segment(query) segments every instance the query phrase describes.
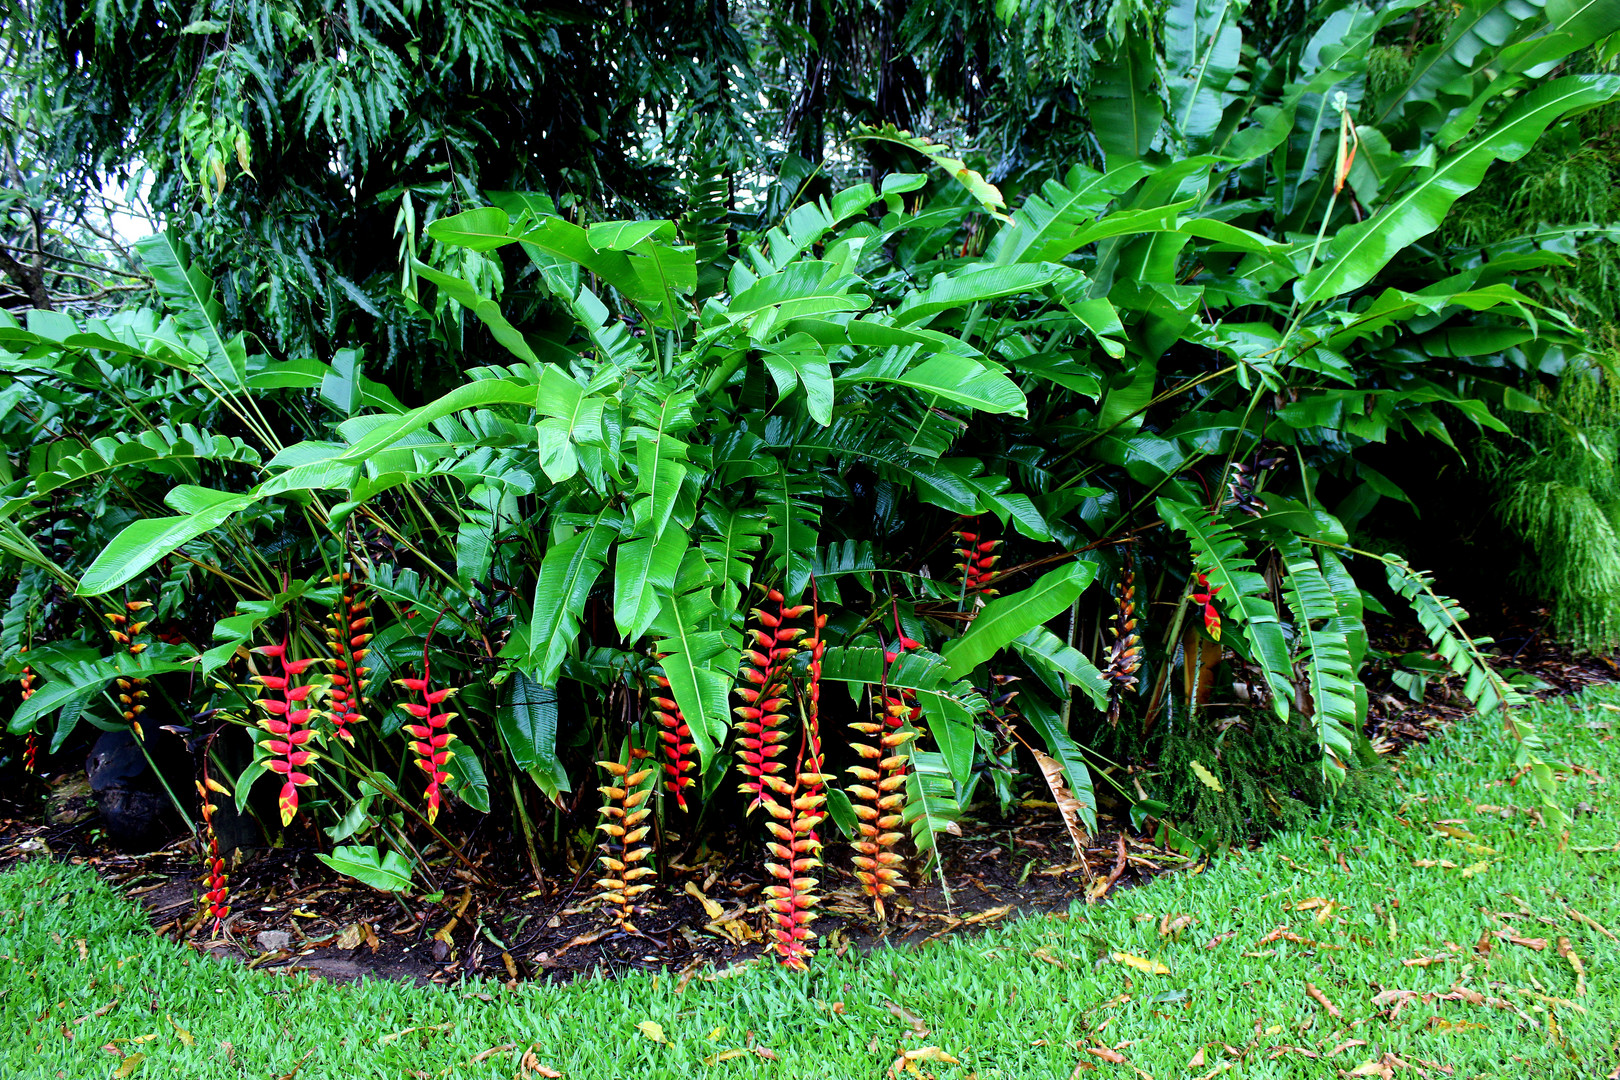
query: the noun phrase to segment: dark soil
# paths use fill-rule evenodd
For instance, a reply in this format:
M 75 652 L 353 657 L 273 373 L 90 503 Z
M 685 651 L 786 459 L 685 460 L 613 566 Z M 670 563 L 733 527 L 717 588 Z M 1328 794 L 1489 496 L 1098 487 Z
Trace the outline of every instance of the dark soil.
M 26 809 L 0 795 L 0 868 L 20 858 L 47 856 L 90 864 L 113 886 L 147 908 L 157 933 L 257 968 L 346 980 L 368 976 L 440 983 L 468 976 L 562 983 L 583 975 L 662 969 L 683 979 L 722 977 L 727 967 L 761 955 L 769 922 L 762 903 L 758 829 L 668 861 L 628 934 L 609 923 L 590 893 L 590 875 L 575 867 L 563 876 L 511 881 L 511 853 L 487 848 L 471 855 L 491 885 L 444 854 L 428 850 L 442 899 L 402 901 L 339 878 L 307 850 L 269 849 L 238 860 L 230 872 L 232 914 L 217 931 L 196 910 L 201 862 L 189 837 L 145 856 L 119 853 L 106 845 L 83 772 L 49 778 L 48 822 L 12 820 Z M 1102 902 L 1112 890 L 1202 865 L 1139 840 L 1126 822 L 1102 815 L 1101 830 L 1079 858 L 1044 790 L 1030 789 L 1012 818 L 1001 820 L 993 807 L 977 807 L 963 837 L 943 836 L 945 893 L 938 878 L 889 902 L 888 921 L 879 923 L 848 869 L 846 845 L 829 844 L 833 864 L 824 871 L 819 948 L 837 953 L 967 933 L 1018 913 L 1066 910 L 1073 901 Z M 1394 752 L 1470 712 L 1456 679 L 1433 679 L 1417 703 L 1375 662 L 1368 676 L 1371 700 L 1367 732 L 1380 752 Z M 1505 664 L 1529 673 L 1545 685 L 1536 693 L 1551 697 L 1620 678 L 1616 657 L 1576 656 L 1541 633 L 1533 617 L 1499 621 L 1497 647 Z M 1392 657 L 1427 648 L 1417 628 L 1374 627 L 1374 649 Z

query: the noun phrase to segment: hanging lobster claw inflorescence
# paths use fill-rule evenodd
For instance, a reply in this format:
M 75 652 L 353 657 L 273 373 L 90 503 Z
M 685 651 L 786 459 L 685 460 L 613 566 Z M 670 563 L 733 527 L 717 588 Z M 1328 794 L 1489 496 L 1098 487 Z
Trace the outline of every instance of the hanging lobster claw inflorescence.
M 280 675 L 255 675 L 254 679 L 270 693 L 255 702 L 269 714 L 257 722 L 271 736 L 256 743 L 256 750 L 266 769 L 281 776 L 284 782 L 278 799 L 282 825 L 290 824 L 298 809 L 297 788 L 314 785 L 315 779 L 304 770 L 319 756 L 312 748 L 316 744 L 317 733 L 309 724 L 314 713 L 313 696 L 319 687 L 312 683 L 297 685 L 294 680 L 318 662 L 319 658 L 288 660 L 288 639 L 279 644 L 255 648 L 253 652 L 278 660 Z
M 795 644 L 806 632 L 785 625 L 809 611 L 809 605 L 785 606 L 782 592 L 772 589 L 751 613 L 757 625 L 748 630 L 753 646 L 744 653 L 747 662 L 739 674 L 743 685 L 736 690 L 744 705 L 734 708 L 740 745 L 738 768 L 746 777 L 738 790 L 751 797 L 746 812 L 776 801 L 775 795 L 791 795 L 792 786 L 779 775 L 788 765 L 777 759 L 786 752 L 789 734 L 782 726 L 787 717 L 787 660 L 798 652 Z
M 1118 725 L 1123 695 L 1135 689 L 1138 681 L 1136 674 L 1141 666 L 1141 638 L 1138 628 L 1135 594 L 1136 582 L 1133 562 L 1127 554 L 1117 595 L 1117 612 L 1111 617 L 1114 624 L 1114 638 L 1107 665 L 1102 677 L 1111 684 L 1110 698 L 1107 716 L 1110 725 Z
M 206 889 L 201 899 L 206 917 L 214 920 L 214 929 L 217 934 L 221 922 L 229 915 L 228 897 L 229 891 L 224 858 L 220 849 L 219 839 L 212 821 L 215 808 L 212 796 L 216 793 L 230 795 L 229 791 L 208 775 L 205 749 L 203 765 L 203 778 L 195 783 L 199 795 L 205 834 L 208 842 L 207 871 L 203 879 Z
M 901 689 L 891 694 L 887 686 L 887 674 L 903 652 L 921 647 L 921 643 L 902 635 L 895 650 L 884 650 L 885 682 L 875 695 L 877 722 L 852 722 L 848 727 L 871 741 L 852 740 L 851 747 L 864 761 L 847 769 L 858 781 L 847 788 L 857 819 L 857 838 L 852 841 L 854 872 L 880 919 L 887 918 L 883 898 L 910 884 L 900 873 L 904 859 L 895 848 L 904 835 L 905 782 L 908 765 L 905 744 L 916 736 L 908 726 L 922 715 L 913 691 Z
M 658 767 L 643 765 L 649 753 L 628 745 L 621 761 L 602 760 L 596 763 L 609 773 L 609 783 L 598 788 L 604 799 L 599 811 L 605 819 L 595 827 L 606 837 L 599 846 L 600 862 L 604 875 L 596 881 L 599 892 L 621 930 L 639 933 L 631 921 L 636 897 L 652 888 L 651 883 L 641 883 L 639 879 L 656 874 L 653 867 L 644 865 L 653 850 L 645 840 L 652 826 L 645 821 L 653 812 L 648 802 L 655 786 L 650 782 Z
M 341 587 L 337 608 L 326 617 L 332 624 L 325 631 L 333 656 L 328 715 L 338 736 L 352 746 L 355 742 L 349 725 L 364 719 L 360 709 L 365 705 L 366 675 L 370 670 L 361 663 L 367 655 L 372 621 L 360 592 L 365 586 L 354 581 L 348 572 L 331 575 L 328 580 Z
M 690 729 L 679 706 L 671 697 L 659 695 L 651 697 L 651 711 L 660 727 L 659 737 L 665 759 L 661 767 L 665 775 L 665 788 L 673 798 L 678 809 L 685 812 L 688 808 L 683 789 L 696 785 L 695 778 L 685 775 L 697 767 L 691 755 L 697 750 L 691 739 Z M 652 681 L 665 695 L 669 693 L 669 680 L 662 673 L 651 676 Z M 662 660 L 667 654 L 659 654 L 656 659 Z
M 34 773 L 37 767 L 38 737 L 35 729 L 31 728 L 26 735 L 23 761 L 25 772 Z M 24 666 L 21 675 L 20 684 L 22 701 L 27 702 L 36 691 L 34 686 L 37 677 L 30 666 Z M 29 649 L 25 644 L 20 651 L 25 652 Z
M 956 530 L 953 534 L 957 539 L 956 553 L 959 560 L 957 568 L 961 575 L 962 586 L 967 598 L 977 595 L 989 597 L 997 595 L 997 590 L 989 587 L 994 571 L 994 567 L 1001 557 L 996 552 L 1003 542 L 999 540 L 986 540 L 979 532 Z
M 122 612 L 105 612 L 104 616 L 112 626 L 110 636 L 132 656 L 137 656 L 147 649 L 149 642 L 140 640 L 148 625 L 147 621 L 138 619 L 138 613 L 152 606 L 149 601 L 132 601 L 126 603 Z M 146 701 L 149 696 L 146 678 L 120 676 L 115 681 L 118 701 L 124 720 L 129 723 L 137 739 L 145 740 L 140 718 L 147 708 Z
M 415 756 L 415 762 L 427 777 L 425 792 L 426 819 L 430 825 L 434 823 L 441 807 L 443 786 L 449 779 L 446 767 L 454 752 L 448 746 L 457 737 L 447 730 L 449 722 L 459 713 L 435 711 L 450 697 L 459 692 L 457 687 L 432 688 L 428 646 L 424 643 L 421 678 L 402 678 L 394 680 L 395 684 L 420 696 L 420 701 L 398 703 L 400 708 L 408 713 L 412 720 L 401 728 L 411 738 L 410 748 Z
M 785 966 L 802 970 L 813 951 L 809 943 L 817 937 L 810 927 L 819 898 L 816 891 L 821 881 L 814 876 L 822 866 L 822 842 L 816 829 L 825 819 L 826 783 L 834 777 L 826 774 L 819 720 L 822 663 L 825 651 L 823 632 L 827 621 L 812 604 L 812 631 L 798 646 L 809 653 L 808 685 L 800 703 L 803 717 L 803 741 L 788 805 L 770 803 L 765 806 L 771 818 L 765 824 L 774 839 L 766 844 L 773 859 L 767 862 L 767 872 L 779 882 L 764 889 L 775 926 L 774 947 Z

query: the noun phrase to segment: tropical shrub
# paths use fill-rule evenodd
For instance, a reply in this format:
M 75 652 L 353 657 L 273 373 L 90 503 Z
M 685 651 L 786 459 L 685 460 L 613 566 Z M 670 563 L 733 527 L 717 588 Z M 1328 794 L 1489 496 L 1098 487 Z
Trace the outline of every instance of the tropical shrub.
M 477 320 L 494 348 L 450 392 L 412 408 L 368 375 L 359 349 L 321 361 L 270 357 L 227 322 L 211 281 L 169 233 L 139 245 L 167 308 L 89 320 L 38 310 L 0 330 L 21 474 L 3 491 L 0 540 L 18 583 L 6 615 L 7 671 L 40 677 L 8 728 L 61 747 L 80 721 L 119 727 L 108 689 L 141 678 L 172 723 L 139 736 L 187 738 L 242 809 L 270 771 L 283 827 L 323 829 L 330 864 L 382 889 L 438 884 L 423 837 L 482 873 L 443 829 L 446 804 L 503 816 L 538 868 L 542 813 L 602 833 L 598 890 L 616 923 L 630 929 L 647 864 L 726 800 L 735 768 L 747 827 L 764 846 L 777 951 L 802 965 L 833 828 L 853 841 L 855 878 L 876 908 L 929 868 L 976 798 L 1009 807 L 1024 746 L 1082 843 L 1103 777 L 1166 842 L 1195 847 L 1250 821 L 1169 806 L 1092 753 L 1106 727 L 1130 724 L 1209 747 L 1185 767 L 1219 791 L 1223 732 L 1275 727 L 1258 745 L 1307 745 L 1327 791 L 1364 755 L 1364 608 L 1372 591 L 1403 598 L 1480 709 L 1498 715 L 1555 817 L 1552 778 L 1513 687 L 1424 572 L 1352 545 L 1350 529 L 1392 485 L 1357 453 L 1397 439 L 1451 439 L 1456 422 L 1505 431 L 1497 411 L 1535 408 L 1516 375 L 1583 350 L 1577 324 L 1518 288 L 1544 260 L 1428 246 L 1456 200 L 1569 116 L 1620 98 L 1620 77 L 1547 77 L 1565 55 L 1616 29 L 1590 8 L 1469 11 L 1378 96 L 1368 76 L 1383 41 L 1407 32 L 1410 7 L 1333 6 L 1313 32 L 1262 53 L 1245 46 L 1235 6 L 1194 0 L 1166 15 L 1162 83 L 1145 43 L 1128 39 L 1095 76 L 1102 169 L 1077 164 L 1014 201 L 943 146 L 888 127 L 861 134 L 944 174 L 899 172 L 794 206 L 776 226 L 727 244 L 710 219 L 574 222 L 543 195 L 505 192 L 425 229 L 436 250 L 501 273 L 456 276 L 451 257 L 411 265 L 435 304 Z M 158 642 L 114 649 L 81 607 L 108 595 L 151 605 Z

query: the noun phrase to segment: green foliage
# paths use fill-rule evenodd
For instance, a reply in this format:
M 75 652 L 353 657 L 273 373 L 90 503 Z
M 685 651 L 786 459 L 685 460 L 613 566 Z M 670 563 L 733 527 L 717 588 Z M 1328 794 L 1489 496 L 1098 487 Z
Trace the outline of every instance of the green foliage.
M 1087 752 L 1109 717 L 1210 752 L 1235 684 L 1251 687 L 1244 769 L 1265 778 L 1264 755 L 1315 767 L 1312 801 L 1356 767 L 1365 635 L 1355 571 L 1379 561 L 1483 712 L 1501 716 L 1550 800 L 1547 765 L 1482 642 L 1460 632 L 1461 611 L 1401 561 L 1350 547 L 1350 532 L 1399 486 L 1364 462 L 1371 447 L 1509 428 L 1497 412 L 1540 408 L 1519 385 L 1584 355 L 1582 327 L 1542 280 L 1561 243 L 1525 234 L 1509 257 L 1487 259 L 1444 225 L 1495 166 L 1581 130 L 1578 115 L 1620 98 L 1620 77 L 1592 72 L 1542 78 L 1602 27 L 1538 8 L 1466 10 L 1368 105 L 1375 49 L 1419 25 L 1410 5 L 1337 7 L 1265 49 L 1238 5 L 1205 0 L 1172 5 L 1158 31 L 1096 40 L 1094 119 L 1103 160 L 1069 166 L 1021 198 L 938 141 L 874 124 L 864 141 L 943 169 L 834 186 L 784 167 L 756 224 L 720 209 L 725 152 L 693 157 L 689 214 L 623 221 L 558 191 L 496 189 L 536 178 L 512 159 L 470 167 L 420 224 L 407 212 L 399 284 L 382 265 L 351 291 L 331 250 L 319 288 L 388 310 L 371 333 L 347 320 L 314 335 L 278 289 L 302 288 L 311 274 L 220 252 L 238 227 L 183 222 L 137 246 L 161 306 L 100 319 L 52 310 L 0 317 L 0 428 L 8 448 L 0 547 L 15 585 L 2 646 L 12 676 L 25 643 L 47 678 L 36 698 L 118 727 L 108 694 L 38 646 L 94 667 L 128 660 L 74 605 L 153 596 L 185 645 L 158 655 L 211 677 L 159 682 L 176 711 L 204 717 L 239 748 L 287 733 L 254 731 L 255 646 L 287 644 L 289 660 L 328 653 L 323 623 L 368 615 L 371 723 L 346 734 L 320 713 L 310 812 L 325 823 L 374 804 L 343 835 L 381 850 L 411 852 L 421 786 L 509 820 L 534 854 L 534 814 L 556 814 L 563 845 L 581 824 L 563 793 L 590 789 L 594 763 L 626 742 L 692 754 L 704 805 L 725 799 L 745 652 L 760 644 L 747 614 L 761 589 L 825 615 L 825 657 L 750 661 L 794 687 L 771 712 L 809 723 L 810 682 L 851 686 L 850 716 L 866 724 L 873 697 L 904 690 L 905 829 L 926 859 L 961 817 L 1001 735 L 988 710 L 1015 678 L 1061 699 L 1009 723 L 1060 761 L 1084 809 L 1093 791 Z M 301 40 L 274 64 L 314 65 L 245 131 L 282 148 L 287 177 L 325 151 L 311 199 L 348 181 L 370 211 L 423 190 L 358 183 L 429 113 L 381 126 L 405 98 L 348 99 L 352 64 L 403 64 L 414 48 L 392 12 L 368 10 L 328 47 Z M 1123 579 L 1127 546 L 1144 582 L 1135 669 L 1115 672 L 1099 639 L 1114 602 L 1090 582 Z M 533 82 L 556 74 L 537 58 L 608 31 L 498 11 Z M 516 94 L 474 38 L 445 37 L 444 52 L 415 59 L 460 87 Z M 1235 777 L 1232 800 L 1194 815 L 1225 836 L 1255 818 L 1263 788 Z M 299 250 L 314 227 L 283 206 L 246 224 Z M 431 377 L 389 381 L 374 360 L 424 340 Z M 193 164 L 236 129 L 188 127 Z M 974 534 L 971 581 L 943 558 L 961 533 Z M 456 713 L 434 715 L 422 696 L 454 687 Z M 336 667 L 308 684 L 316 700 L 345 685 Z M 263 285 L 271 333 L 242 300 Z M 1164 803 L 1185 776 L 1129 796 Z M 218 213 L 244 205 L 215 176 Z M 630 110 L 644 88 L 615 87 L 615 109 Z M 288 43 L 275 26 L 255 48 Z

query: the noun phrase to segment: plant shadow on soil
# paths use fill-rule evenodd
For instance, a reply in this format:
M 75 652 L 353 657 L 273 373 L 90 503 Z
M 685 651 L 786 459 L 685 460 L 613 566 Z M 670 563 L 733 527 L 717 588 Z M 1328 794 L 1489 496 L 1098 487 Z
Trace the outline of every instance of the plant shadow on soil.
M 189 837 L 146 855 L 123 854 L 105 846 L 82 772 L 51 778 L 46 825 L 17 819 L 31 808 L 0 796 L 0 870 L 20 857 L 46 855 L 90 864 L 109 884 L 145 908 L 155 931 L 215 957 L 259 969 L 343 981 L 367 977 L 445 985 L 467 977 L 554 983 L 638 971 L 668 971 L 683 981 L 758 957 L 765 951 L 768 917 L 762 903 L 762 844 L 754 830 L 716 837 L 711 846 L 668 859 L 630 934 L 609 923 L 590 894 L 590 874 L 496 880 L 493 887 L 430 847 L 442 900 L 400 900 L 337 877 L 306 847 L 287 846 L 254 852 L 230 871 L 232 914 L 218 932 L 197 916 L 200 864 Z M 937 875 L 889 902 L 889 920 L 879 923 L 849 869 L 847 844 L 829 843 L 818 919 L 819 948 L 835 952 L 912 945 L 950 934 L 970 933 L 1016 914 L 1057 912 L 1175 872 L 1199 872 L 1206 863 L 1146 843 L 1103 801 L 1098 830 L 1079 859 L 1045 792 L 1024 784 L 1024 804 L 1005 820 L 991 808 L 969 824 L 964 837 L 942 836 L 945 888 Z M 1369 681 L 1372 703 L 1366 733 L 1387 752 L 1421 741 L 1469 711 L 1454 680 L 1434 680 L 1416 703 L 1375 669 Z M 1575 656 L 1525 623 L 1506 626 L 1497 643 L 1517 667 L 1542 681 L 1542 696 L 1564 695 L 1620 676 L 1614 656 Z M 500 848 L 485 844 L 473 857 L 485 874 L 513 863 Z M 1389 654 L 1405 650 L 1404 630 L 1387 627 L 1381 647 Z

